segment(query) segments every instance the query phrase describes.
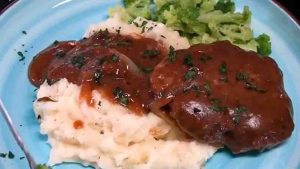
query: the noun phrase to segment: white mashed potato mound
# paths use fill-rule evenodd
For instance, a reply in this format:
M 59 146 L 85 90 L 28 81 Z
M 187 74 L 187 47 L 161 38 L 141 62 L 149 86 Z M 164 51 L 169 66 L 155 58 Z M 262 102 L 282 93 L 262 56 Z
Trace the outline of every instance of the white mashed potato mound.
M 133 34 L 141 35 L 145 37 L 154 39 L 154 40 L 162 42 L 166 47 L 172 46 L 177 50 L 182 49 L 186 49 L 190 47 L 190 45 L 187 38 L 183 37 L 180 36 L 178 32 L 166 27 L 163 23 L 154 22 L 141 17 L 137 17 L 131 24 L 126 23 L 122 21 L 121 20 L 118 14 L 117 13 L 111 18 L 109 18 L 105 21 L 98 24 L 94 24 L 90 25 L 84 36 L 85 37 L 89 37 L 94 33 L 100 30 L 103 30 L 108 29 L 109 33 L 110 32 L 116 33 L 118 29 L 119 30 L 121 35 L 135 35 Z
M 50 86 L 46 83 L 40 86 L 37 92 L 37 98 L 34 104 L 34 109 L 36 116 L 40 116 L 40 126 L 42 134 L 48 135 L 48 141 L 51 147 L 49 164 L 53 165 L 65 162 L 78 162 L 84 165 L 91 165 L 98 169 L 194 169 L 198 169 L 203 167 L 206 161 L 214 154 L 217 149 L 212 146 L 194 141 L 187 141 L 177 136 L 171 126 L 159 117 L 152 113 L 143 116 L 137 115 L 121 105 L 112 103 L 107 100 L 97 91 L 92 92 L 93 99 L 98 105 L 94 107 L 88 106 L 80 97 L 80 93 L 81 87 L 74 84 L 70 83 L 65 79 L 61 80 Z M 102 23 L 90 27 L 85 36 L 88 37 L 95 31 L 106 28 L 111 32 L 117 27 L 122 27 L 120 33 L 124 35 L 133 34 L 133 33 L 152 38 L 162 42 L 167 46 L 172 45 L 176 49 L 181 49 L 189 47 L 188 41 L 184 38 L 180 37 L 178 33 L 167 28 L 163 24 L 159 24 L 147 33 L 140 33 L 141 28 L 121 22 L 117 15 Z M 74 121 L 82 121 L 83 127 L 79 129 L 74 128 Z M 37 101 L 44 97 L 49 97 L 54 101 Z M 143 19 L 138 18 L 137 21 L 143 22 Z M 151 21 L 146 24 L 156 24 Z

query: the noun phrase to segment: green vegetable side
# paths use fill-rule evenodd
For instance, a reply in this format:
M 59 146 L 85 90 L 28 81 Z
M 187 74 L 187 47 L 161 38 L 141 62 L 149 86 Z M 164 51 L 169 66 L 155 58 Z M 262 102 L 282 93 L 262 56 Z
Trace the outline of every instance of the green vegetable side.
M 271 45 L 269 36 L 265 34 L 255 37 L 250 27 L 251 17 L 251 12 L 248 6 L 245 6 L 242 12 L 235 12 L 235 3 L 230 0 L 153 0 L 124 0 L 124 7 L 118 7 L 111 9 L 110 14 L 112 15 L 116 12 L 120 13 L 121 19 L 130 22 L 138 16 L 151 20 L 164 23 L 169 27 L 175 30 L 179 31 L 180 35 L 188 38 L 190 43 L 190 44 L 207 43 L 223 40 L 228 40 L 234 44 L 246 50 L 250 50 L 255 51 L 264 56 L 270 55 L 271 51 Z
M 36 167 L 36 169 L 53 169 L 45 164 L 38 164 Z

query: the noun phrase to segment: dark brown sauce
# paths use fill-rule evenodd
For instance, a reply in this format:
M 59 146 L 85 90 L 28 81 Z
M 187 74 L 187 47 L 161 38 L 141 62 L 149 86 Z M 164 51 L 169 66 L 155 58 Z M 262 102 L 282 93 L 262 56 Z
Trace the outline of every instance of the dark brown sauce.
M 160 43 L 148 38 L 143 38 L 139 36 L 123 36 L 116 34 L 111 34 L 106 31 L 100 31 L 90 38 L 82 40 L 78 42 L 59 42 L 42 51 L 33 60 L 29 68 L 29 78 L 32 83 L 38 87 L 46 80 L 51 84 L 65 77 L 70 82 L 81 85 L 81 96 L 86 102 L 92 106 L 96 104 L 92 98 L 92 90 L 98 90 L 105 94 L 110 101 L 117 102 L 133 110 L 138 114 L 148 112 L 148 106 L 153 97 L 150 88 L 149 74 L 162 59 L 166 55 L 167 51 Z
M 123 36 L 101 31 L 89 38 L 78 41 L 58 42 L 39 53 L 32 61 L 29 68 L 29 79 L 37 88 L 46 80 L 50 85 L 63 78 L 73 83 L 81 86 L 81 99 L 85 101 L 91 106 L 98 105 L 92 97 L 92 90 L 98 90 L 109 100 L 131 109 L 137 114 L 141 115 L 151 110 L 179 128 L 184 132 L 198 140 L 214 145 L 228 147 L 235 153 L 261 149 L 278 144 L 290 136 L 294 126 L 292 119 L 292 108 L 290 100 L 283 88 L 282 74 L 276 63 L 270 57 L 262 57 L 253 52 L 247 52 L 225 41 L 206 45 L 200 44 L 185 50 L 169 52 L 158 42 L 138 35 L 130 36 Z M 49 99 L 42 99 L 42 101 L 49 101 Z
M 153 103 L 152 107 L 157 111 L 159 107 L 168 113 L 168 117 L 175 120 L 177 125 L 185 132 L 197 139 L 215 145 L 225 145 L 231 149 L 234 153 L 239 153 L 251 150 L 257 150 L 272 146 L 279 143 L 290 136 L 294 126 L 292 119 L 292 106 L 289 98 L 283 88 L 282 74 L 274 60 L 269 57 L 262 57 L 253 52 L 247 52 L 225 41 L 206 45 L 196 45 L 187 50 L 181 50 L 176 52 L 176 59 L 173 63 L 166 59 L 154 71 L 151 76 L 153 91 L 160 97 Z

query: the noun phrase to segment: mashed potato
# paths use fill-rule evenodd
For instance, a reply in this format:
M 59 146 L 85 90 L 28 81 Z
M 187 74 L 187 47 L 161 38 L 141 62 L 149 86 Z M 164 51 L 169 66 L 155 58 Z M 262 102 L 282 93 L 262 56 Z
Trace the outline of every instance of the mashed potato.
M 84 36 L 84 37 L 88 37 L 92 35 L 94 33 L 100 30 L 108 29 L 109 32 L 113 32 L 114 33 L 118 30 L 120 30 L 120 34 L 123 35 L 135 35 L 135 34 L 144 36 L 145 37 L 154 39 L 154 40 L 162 42 L 166 47 L 172 46 L 177 50 L 182 49 L 186 49 L 190 47 L 190 45 L 187 38 L 183 37 L 181 37 L 177 31 L 174 31 L 163 24 L 161 23 L 150 21 L 140 17 L 136 18 L 131 24 L 125 23 L 121 20 L 117 13 L 116 15 L 115 13 L 114 17 L 110 18 L 103 22 L 99 24 L 94 24 L 90 25 Z
M 40 116 L 40 125 L 42 134 L 48 135 L 49 142 L 51 149 L 49 163 L 53 165 L 64 162 L 77 162 L 87 165 L 91 165 L 96 168 L 113 169 L 198 169 L 202 167 L 207 159 L 211 157 L 217 148 L 208 145 L 182 139 L 164 120 L 152 113 L 143 116 L 139 116 L 122 106 L 109 102 L 97 91 L 92 91 L 93 98 L 98 104 L 94 107 L 88 106 L 85 101 L 80 99 L 80 86 L 70 83 L 65 78 L 50 86 L 46 83 L 42 84 L 37 93 L 37 99 L 34 103 L 34 110 L 37 116 Z M 105 28 L 112 32 L 116 28 L 122 27 L 120 34 L 140 34 L 143 36 L 150 37 L 162 42 L 167 46 L 171 45 L 178 49 L 188 48 L 189 46 L 187 39 L 180 37 L 178 33 L 167 28 L 164 25 L 152 22 L 148 22 L 149 25 L 158 25 L 152 29 L 141 34 L 141 28 L 136 26 L 123 23 L 116 16 L 103 23 L 91 26 L 85 36 L 89 36 L 95 31 Z M 49 97 L 52 101 L 44 101 L 39 98 Z M 138 18 L 136 22 L 143 22 L 143 18 Z

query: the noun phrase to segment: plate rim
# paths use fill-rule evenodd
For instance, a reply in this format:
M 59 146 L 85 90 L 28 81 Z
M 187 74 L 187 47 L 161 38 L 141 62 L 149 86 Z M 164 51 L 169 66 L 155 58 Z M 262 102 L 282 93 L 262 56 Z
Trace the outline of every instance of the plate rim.
M 279 9 L 281 13 L 282 14 L 288 17 L 287 21 L 288 20 L 292 21 L 294 26 L 296 26 L 299 31 L 300 31 L 300 17 L 299 19 L 293 14 L 284 6 L 277 0 L 270 0 L 269 2 L 274 5 L 275 9 L 276 7 L 278 11 Z M 18 0 L 13 0 L 11 3 L 1 10 L 0 11 L 0 17 L 2 16 L 11 10 L 12 10 L 19 4 L 17 3 L 22 1 Z
M 287 15 L 292 21 L 299 29 L 300 31 L 300 15 L 298 19 L 289 9 L 288 9 L 277 0 L 270 0 L 270 2 L 274 5 L 280 10 L 282 10 L 280 11 L 284 13 L 283 14 Z M 0 11 L 0 16 L 2 15 L 10 9 L 11 9 L 11 7 L 15 6 L 16 3 L 20 1 L 18 0 L 13 0 L 11 3 L 1 10 Z

